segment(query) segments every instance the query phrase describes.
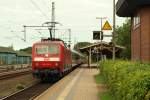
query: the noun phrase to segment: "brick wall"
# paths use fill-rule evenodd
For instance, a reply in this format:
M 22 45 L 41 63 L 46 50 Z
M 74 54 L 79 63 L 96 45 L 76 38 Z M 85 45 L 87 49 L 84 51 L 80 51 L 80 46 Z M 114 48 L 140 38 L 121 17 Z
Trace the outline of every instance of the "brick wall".
M 132 60 L 135 61 L 139 61 L 140 59 L 140 51 L 141 53 L 140 49 L 141 51 L 140 46 L 140 26 L 136 28 L 135 29 L 132 23 L 132 28 L 131 41 L 131 55 L 132 53 L 131 57 L 132 55 Z M 133 20 L 132 18 L 132 22 L 133 24 Z
M 132 60 L 136 61 L 139 60 L 143 62 L 150 62 L 150 7 L 142 7 L 142 8 L 138 10 L 138 14 L 140 15 L 141 21 L 140 26 L 136 28 L 133 27 L 133 17 L 132 20 L 132 29 L 131 40 L 132 38 L 131 42 L 132 50 L 131 49 L 132 53 Z
M 149 61 L 150 63 L 150 7 L 145 7 L 141 9 L 141 21 L 142 19 L 141 24 L 141 52 L 142 50 L 141 55 L 141 59 L 144 63 L 145 61 L 148 62 Z

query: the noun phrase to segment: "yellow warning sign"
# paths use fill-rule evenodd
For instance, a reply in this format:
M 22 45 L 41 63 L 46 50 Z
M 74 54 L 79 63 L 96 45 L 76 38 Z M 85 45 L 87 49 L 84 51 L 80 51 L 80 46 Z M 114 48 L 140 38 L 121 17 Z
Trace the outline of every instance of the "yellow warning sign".
M 103 30 L 112 30 L 112 27 L 110 25 L 108 21 L 106 21 L 102 29 Z

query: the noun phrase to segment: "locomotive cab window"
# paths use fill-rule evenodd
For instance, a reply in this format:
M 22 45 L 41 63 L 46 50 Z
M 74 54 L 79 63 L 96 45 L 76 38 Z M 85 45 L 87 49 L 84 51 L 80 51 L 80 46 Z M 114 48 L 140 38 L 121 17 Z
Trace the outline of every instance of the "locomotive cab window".
M 47 46 L 49 45 L 43 46 L 40 45 L 36 46 L 36 53 L 39 54 L 43 54 L 47 53 L 52 54 L 59 54 L 59 46 L 55 45 L 51 45 Z
M 56 45 L 50 45 L 48 49 L 48 53 L 53 54 L 59 54 L 59 47 Z
M 39 54 L 43 54 L 47 53 L 48 49 L 48 47 L 46 46 L 37 46 L 36 49 L 36 53 Z

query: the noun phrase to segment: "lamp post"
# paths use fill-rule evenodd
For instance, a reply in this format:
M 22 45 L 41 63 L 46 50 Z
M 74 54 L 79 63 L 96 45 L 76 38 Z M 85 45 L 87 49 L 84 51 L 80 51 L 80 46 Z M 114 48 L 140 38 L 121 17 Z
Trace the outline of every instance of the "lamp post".
M 103 22 L 103 19 L 106 19 L 108 17 L 96 17 L 96 19 L 100 19 L 101 25 L 101 31 L 102 33 L 103 24 L 102 26 Z M 102 58 L 102 38 L 101 40 L 100 43 L 101 41 L 100 49 L 101 53 L 100 51 L 101 60 Z
M 68 29 L 69 33 L 69 48 L 71 48 L 71 29 Z
M 113 44 L 113 51 L 112 55 L 113 55 L 112 59 L 115 60 L 115 37 L 116 31 L 115 33 L 116 23 L 116 18 L 115 13 L 116 13 L 115 0 L 113 0 L 113 36 L 112 40 Z
M 102 32 L 102 28 L 103 26 L 102 27 L 103 19 L 104 19 L 108 18 L 106 17 L 96 17 L 96 19 L 100 19 L 101 25 L 101 30 Z

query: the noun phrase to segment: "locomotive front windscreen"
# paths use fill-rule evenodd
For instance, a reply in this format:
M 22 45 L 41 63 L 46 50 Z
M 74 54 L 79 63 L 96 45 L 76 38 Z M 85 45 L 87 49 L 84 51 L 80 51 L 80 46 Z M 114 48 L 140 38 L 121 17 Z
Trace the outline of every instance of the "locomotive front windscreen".
M 52 54 L 59 54 L 59 46 L 57 45 L 48 45 L 50 46 L 46 45 L 37 45 L 36 48 L 36 53 L 39 54 L 47 54 L 45 53 Z

